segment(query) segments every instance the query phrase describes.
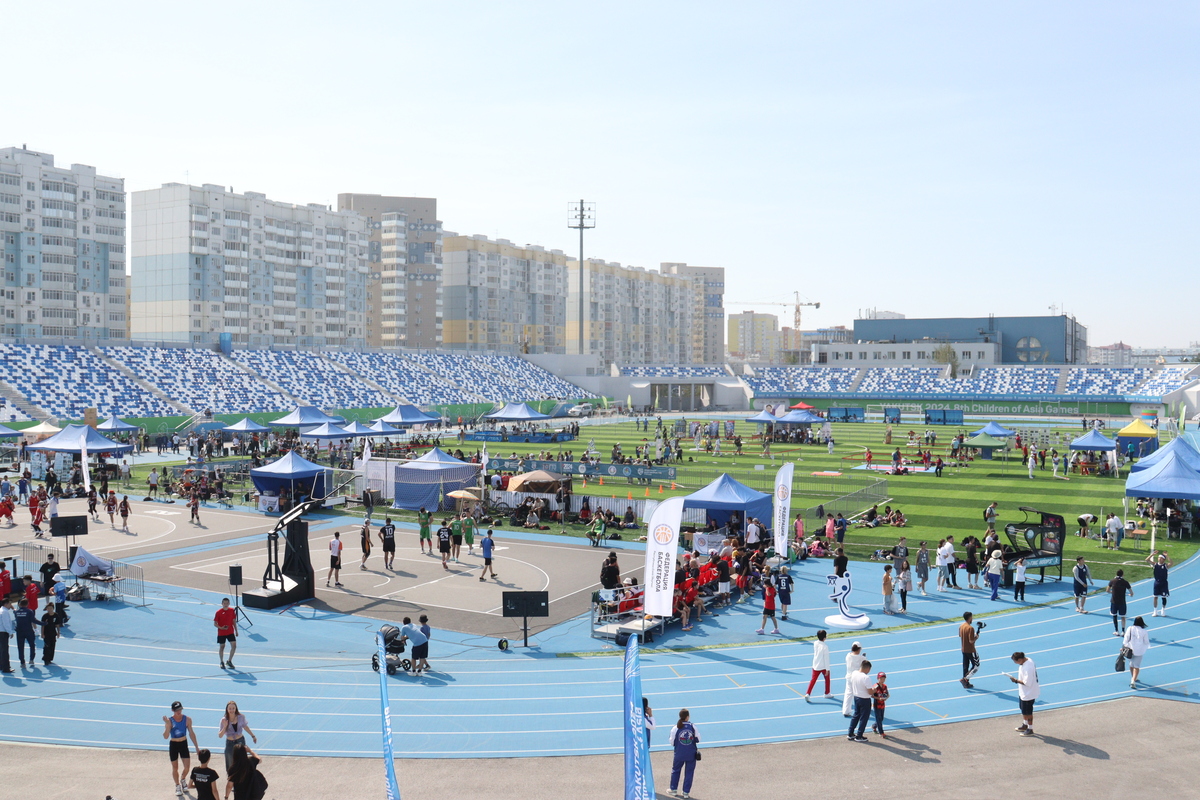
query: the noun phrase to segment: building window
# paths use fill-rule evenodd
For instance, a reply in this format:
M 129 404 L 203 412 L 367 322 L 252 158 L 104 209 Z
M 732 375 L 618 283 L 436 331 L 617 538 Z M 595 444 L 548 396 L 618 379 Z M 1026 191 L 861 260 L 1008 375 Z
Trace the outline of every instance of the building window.
M 911 358 L 911 351 L 902 351 L 902 359 L 907 361 L 912 359 Z
M 917 351 L 917 360 L 927 360 L 927 355 L 926 351 Z
M 962 351 L 962 356 L 964 360 L 970 360 L 971 356 L 971 352 L 969 351 Z
M 880 351 L 873 351 L 873 360 L 881 360 L 882 356 L 882 352 Z
M 858 353 L 859 359 L 860 360 L 866 360 L 867 356 L 867 355 L 866 351 L 861 351 Z
M 978 351 L 977 356 L 977 360 L 983 360 L 987 357 L 985 351 Z

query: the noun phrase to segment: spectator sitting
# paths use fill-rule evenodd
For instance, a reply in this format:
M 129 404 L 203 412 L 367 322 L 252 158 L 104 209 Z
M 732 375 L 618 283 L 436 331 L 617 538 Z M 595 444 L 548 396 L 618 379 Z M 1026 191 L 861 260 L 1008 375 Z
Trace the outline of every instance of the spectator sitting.
M 814 538 L 814 540 L 809 550 L 810 555 L 815 558 L 822 558 L 828 556 L 828 551 L 821 539 Z
M 627 529 L 634 529 L 638 528 L 635 514 L 631 506 L 627 506 L 627 509 L 623 516 L 622 520 L 621 527 Z
M 900 510 L 896 509 L 892 515 L 891 525 L 897 527 L 902 527 L 906 526 L 906 518 Z

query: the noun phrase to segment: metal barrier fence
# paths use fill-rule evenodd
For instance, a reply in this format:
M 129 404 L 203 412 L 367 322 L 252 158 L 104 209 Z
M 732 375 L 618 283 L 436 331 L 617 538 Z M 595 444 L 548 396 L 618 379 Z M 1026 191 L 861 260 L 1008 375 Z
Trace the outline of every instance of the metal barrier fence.
M 845 518 L 850 518 L 871 506 L 884 501 L 889 498 L 887 480 L 879 479 L 868 485 L 819 504 L 801 509 L 805 519 L 822 519 L 822 514 L 842 514 Z M 799 513 L 795 505 L 792 511 Z M 794 496 L 795 500 L 800 500 L 800 496 Z
M 110 559 L 115 580 L 101 584 L 112 598 L 140 606 L 145 606 L 145 585 L 142 567 Z M 49 553 L 53 553 L 64 574 L 69 574 L 71 565 L 65 558 L 60 548 L 54 545 L 35 542 L 22 542 L 21 547 L 21 568 L 25 574 L 35 575 Z
M 65 569 L 69 569 L 70 565 L 66 563 L 61 549 L 55 545 L 46 544 L 32 541 L 21 542 L 21 570 L 20 575 L 29 574 L 36 575 L 40 567 L 45 561 L 48 554 L 54 554 L 57 562 Z

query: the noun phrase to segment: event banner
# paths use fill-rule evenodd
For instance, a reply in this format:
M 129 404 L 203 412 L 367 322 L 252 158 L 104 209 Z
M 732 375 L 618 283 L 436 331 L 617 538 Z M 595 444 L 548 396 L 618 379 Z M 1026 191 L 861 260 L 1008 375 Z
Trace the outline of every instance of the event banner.
M 386 800 L 400 800 L 400 796 L 394 762 L 394 750 L 391 724 L 390 719 L 390 704 L 387 684 L 386 651 L 383 634 L 377 631 L 376 636 L 377 653 L 379 666 L 377 670 L 379 676 L 382 724 L 382 734 L 383 756 L 385 771 L 385 780 Z
M 112 574 L 113 570 L 112 562 L 91 554 L 82 547 L 77 547 L 75 557 L 72 561 L 70 571 L 77 576 L 85 576 L 93 574 L 102 574 L 107 575 Z
M 547 460 L 491 458 L 487 462 L 487 468 L 490 472 L 501 471 L 510 472 L 540 470 L 563 475 L 574 475 L 586 477 L 605 477 L 668 480 L 675 481 L 677 474 L 677 467 L 662 467 L 638 465 L 610 464 L 588 464 L 576 462 Z
M 693 534 L 693 549 L 701 553 L 702 557 L 710 554 L 710 551 L 720 549 L 726 536 L 724 527 L 721 532 L 702 532 L 698 531 Z
M 655 796 L 651 766 L 645 733 L 645 723 L 641 689 L 639 635 L 630 635 L 627 643 L 624 664 L 624 738 L 625 800 L 653 800 Z
M 652 515 L 648 525 L 644 585 L 645 595 L 644 604 L 645 614 L 666 617 L 672 616 L 674 577 L 679 537 L 679 531 L 685 498 L 676 497 L 660 502 Z
M 791 505 L 791 491 L 794 468 L 794 463 L 789 462 L 782 465 L 776 474 L 774 488 L 774 514 L 773 519 L 774 545 L 776 554 L 782 558 L 786 558 L 787 554 L 788 530 Z
M 561 432 L 509 433 L 502 433 L 498 431 L 476 431 L 465 434 L 465 441 L 485 441 L 523 443 L 551 443 L 573 441 L 576 437 L 571 434 Z

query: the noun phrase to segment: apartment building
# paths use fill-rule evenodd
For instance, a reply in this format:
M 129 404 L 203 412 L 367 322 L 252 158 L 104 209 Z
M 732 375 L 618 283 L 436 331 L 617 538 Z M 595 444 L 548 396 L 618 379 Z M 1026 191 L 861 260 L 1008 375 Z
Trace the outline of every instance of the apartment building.
M 511 353 L 566 353 L 567 258 L 561 250 L 549 250 L 537 245 L 518 246 L 505 239 L 492 240 L 483 235 L 463 236 L 448 232 L 442 242 L 444 315 L 442 336 L 444 348 Z
M 123 179 L 98 175 L 95 167 L 79 164 L 56 168 L 53 155 L 21 147 L 0 148 L 0 244 L 3 253 L 4 289 L 0 298 L 0 323 L 5 336 L 37 338 L 74 338 L 98 341 L 128 339 L 128 310 L 126 300 L 126 211 Z
M 724 304 L 725 282 L 725 269 L 721 267 L 692 266 L 681 262 L 666 262 L 660 264 L 660 269 L 664 274 L 675 275 L 691 279 L 694 284 L 694 300 L 692 338 L 693 353 L 698 362 L 708 364 L 720 363 L 724 360 L 726 351 L 726 314 Z
M 157 189 L 134 192 L 131 246 L 131 332 L 134 339 L 213 345 L 227 332 L 235 346 L 360 347 L 365 345 L 368 223 L 359 213 L 334 211 L 321 204 L 297 205 L 271 200 L 257 191 L 237 194 L 223 186 L 168 183 Z
M 368 226 L 368 255 L 370 266 L 367 283 L 367 342 L 372 347 L 436 348 L 441 345 L 443 334 L 443 304 L 442 261 L 443 233 L 442 224 L 437 218 L 437 202 L 435 198 L 388 196 L 373 194 L 341 193 L 338 197 L 338 210 L 355 212 L 366 218 Z
M 769 363 L 781 363 L 784 348 L 784 337 L 779 328 L 779 321 L 777 315 L 747 311 L 737 314 L 731 314 L 728 318 L 728 347 L 730 357 L 741 360 Z

